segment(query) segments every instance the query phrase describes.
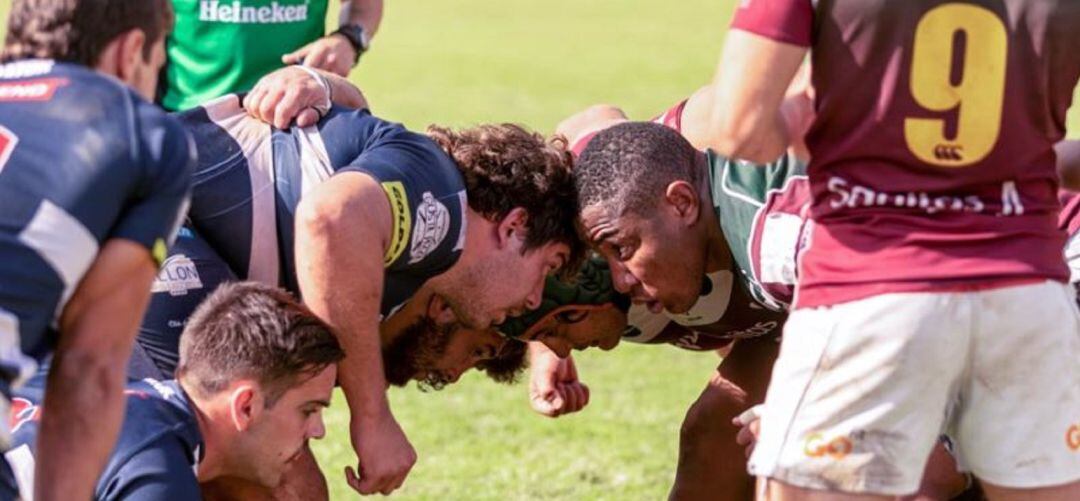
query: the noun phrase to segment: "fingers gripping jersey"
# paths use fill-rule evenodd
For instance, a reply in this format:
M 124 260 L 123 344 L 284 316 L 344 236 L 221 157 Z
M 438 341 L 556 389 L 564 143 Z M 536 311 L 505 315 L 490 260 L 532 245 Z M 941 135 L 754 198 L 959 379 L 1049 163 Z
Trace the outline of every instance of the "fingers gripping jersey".
M 0 391 L 7 392 L 7 387 L 21 375 L 33 374 L 33 364 L 22 353 L 38 359 L 54 349 L 56 321 L 105 242 L 118 237 L 144 246 L 160 263 L 175 233 L 188 198 L 194 151 L 190 138 L 178 122 L 115 80 L 79 66 L 34 59 L 0 66 Z
M 204 444 L 196 417 L 186 396 L 175 380 L 161 381 L 147 379 L 128 384 L 125 390 L 126 402 L 124 419 L 116 444 L 96 485 L 94 493 L 94 500 L 153 501 L 163 499 L 193 500 L 201 498 L 196 472 L 204 451 Z M 9 419 L 13 432 L 12 448 L 4 454 L 14 471 L 22 493 L 26 499 L 32 499 L 37 436 L 41 417 L 46 374 L 38 374 L 23 388 L 16 392 Z
M 386 272 L 381 310 L 384 317 L 407 300 L 427 279 L 448 269 L 459 257 L 464 244 L 467 199 L 463 180 L 453 160 L 428 138 L 372 116 L 367 110 L 353 111 L 335 108 L 315 127 L 277 130 L 246 115 L 237 95 L 229 95 L 179 115 L 198 143 L 200 163 L 195 173 L 190 220 L 193 226 L 233 269 L 239 277 L 281 286 L 298 293 L 294 259 L 294 218 L 297 205 L 306 192 L 332 176 L 349 171 L 369 175 L 381 184 L 390 203 L 393 222 L 392 236 L 384 260 Z M 360 219 L 355 224 L 370 224 Z

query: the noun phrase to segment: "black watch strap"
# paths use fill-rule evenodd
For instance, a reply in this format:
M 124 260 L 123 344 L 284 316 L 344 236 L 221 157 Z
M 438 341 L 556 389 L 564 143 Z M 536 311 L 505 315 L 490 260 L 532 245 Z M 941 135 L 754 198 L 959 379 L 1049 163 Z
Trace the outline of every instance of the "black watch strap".
M 353 47 L 356 53 L 356 62 L 367 49 L 365 31 L 362 25 L 358 24 L 346 24 L 341 26 L 331 34 L 337 34 L 343 36 Z

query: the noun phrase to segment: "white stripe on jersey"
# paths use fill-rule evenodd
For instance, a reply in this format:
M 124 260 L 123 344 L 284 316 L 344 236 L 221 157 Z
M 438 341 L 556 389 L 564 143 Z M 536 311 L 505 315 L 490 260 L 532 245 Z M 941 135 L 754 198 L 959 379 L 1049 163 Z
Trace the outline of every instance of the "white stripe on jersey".
M 0 307 L 0 361 L 9 369 L 15 369 L 19 372 L 10 383 L 12 388 L 17 387 L 27 380 L 37 371 L 38 365 L 35 360 L 25 355 L 21 350 L 19 327 L 19 321 L 16 315 Z M 7 446 L 9 435 L 7 413 L 3 411 L 0 415 L 0 445 Z M 1 394 L 0 402 L 6 404 Z
M 34 499 L 33 493 L 35 466 L 35 460 L 28 444 L 24 444 L 19 447 L 6 452 L 4 456 L 13 471 L 16 482 L 22 499 Z
M 460 205 L 461 223 L 458 239 L 454 246 L 453 251 L 463 250 L 465 243 L 467 229 L 468 215 L 468 209 L 467 194 L 465 190 L 462 190 L 457 193 Z
M 97 255 L 99 249 L 97 239 L 80 221 L 60 207 L 46 199 L 40 204 L 32 219 L 18 236 L 19 241 L 39 254 L 53 269 L 60 277 L 64 285 L 62 296 L 58 303 L 54 318 L 58 319 L 60 315 L 77 286 Z
M 250 254 L 247 278 L 267 284 L 278 285 L 280 278 L 280 259 L 278 254 L 275 200 L 276 193 L 270 125 L 249 117 L 242 108 L 237 95 L 227 95 L 205 104 L 204 107 L 210 119 L 229 134 L 240 146 L 248 163 L 252 198 L 252 216 Z
M 301 198 L 311 189 L 329 178 L 333 173 L 325 144 L 316 125 L 299 129 L 298 139 L 301 168 Z

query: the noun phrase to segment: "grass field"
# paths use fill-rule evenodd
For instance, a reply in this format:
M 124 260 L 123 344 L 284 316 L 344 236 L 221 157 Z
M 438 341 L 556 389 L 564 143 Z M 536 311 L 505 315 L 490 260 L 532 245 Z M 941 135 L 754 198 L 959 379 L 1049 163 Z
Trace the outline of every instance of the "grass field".
M 419 129 L 432 122 L 459 126 L 488 121 L 515 121 L 549 133 L 560 119 L 592 103 L 608 102 L 623 106 L 631 116 L 646 117 L 659 112 L 710 80 L 734 0 L 683 0 L 668 2 L 637 0 L 389 0 L 380 34 L 352 78 L 363 88 L 376 113 Z M 529 411 L 525 386 L 498 386 L 472 374 L 442 392 L 423 394 L 413 388 L 391 391 L 392 405 L 421 458 L 397 498 L 452 500 L 560 499 L 654 500 L 664 498 L 673 475 L 678 429 L 683 413 L 696 396 L 718 359 L 713 354 L 694 354 L 666 347 L 624 346 L 612 353 L 586 353 L 579 357 L 579 372 L 592 389 L 591 407 L 578 415 L 551 420 Z M 341 395 L 327 414 L 328 436 L 314 446 L 329 479 L 333 499 L 351 498 L 341 470 L 354 461 L 347 435 L 347 415 Z M 1070 114 L 1071 135 L 1080 134 L 1080 115 Z M 5 20 L 10 0 L 0 0 L 0 14 Z

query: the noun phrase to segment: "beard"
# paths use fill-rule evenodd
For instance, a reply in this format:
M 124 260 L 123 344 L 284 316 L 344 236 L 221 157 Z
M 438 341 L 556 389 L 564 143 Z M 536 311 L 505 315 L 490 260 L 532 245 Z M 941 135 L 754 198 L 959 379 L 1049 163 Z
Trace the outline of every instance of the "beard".
M 454 329 L 454 325 L 438 326 L 432 319 L 424 317 L 408 327 L 383 350 L 384 374 L 388 384 L 401 387 L 416 378 L 418 387 L 423 391 L 440 390 L 451 382 L 448 375 L 432 369 L 444 355 Z M 417 378 L 421 373 L 427 373 L 423 378 Z

